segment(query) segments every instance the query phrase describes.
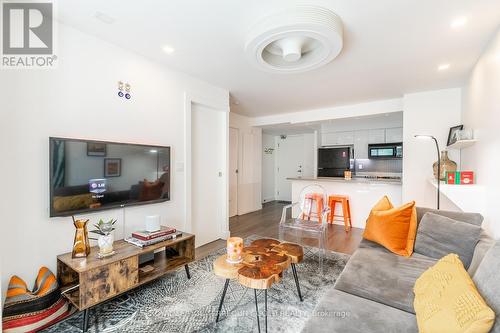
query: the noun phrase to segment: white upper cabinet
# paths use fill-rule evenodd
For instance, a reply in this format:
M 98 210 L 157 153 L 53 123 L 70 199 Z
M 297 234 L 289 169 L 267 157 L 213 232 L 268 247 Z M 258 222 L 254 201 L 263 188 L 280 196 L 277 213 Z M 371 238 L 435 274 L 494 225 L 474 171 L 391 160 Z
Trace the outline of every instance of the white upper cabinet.
M 354 132 L 354 155 L 356 159 L 367 159 L 368 157 L 368 141 L 369 131 L 367 130 L 360 130 Z
M 341 145 L 350 145 L 354 144 L 354 132 L 352 131 L 346 131 L 342 132 L 322 133 L 322 146 Z
M 393 143 L 402 142 L 403 140 L 403 128 L 401 127 L 397 128 L 390 128 L 386 129 L 386 140 L 385 142 L 389 143 Z
M 368 132 L 368 143 L 373 144 L 384 143 L 386 142 L 385 137 L 385 129 L 370 129 Z

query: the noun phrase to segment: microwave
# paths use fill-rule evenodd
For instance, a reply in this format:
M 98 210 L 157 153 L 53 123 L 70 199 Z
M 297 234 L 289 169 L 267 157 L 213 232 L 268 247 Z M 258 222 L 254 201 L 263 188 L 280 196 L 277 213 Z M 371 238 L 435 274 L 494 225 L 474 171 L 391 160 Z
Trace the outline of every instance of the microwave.
M 368 144 L 368 155 L 369 159 L 401 159 L 403 156 L 403 143 L 394 143 L 372 144 Z

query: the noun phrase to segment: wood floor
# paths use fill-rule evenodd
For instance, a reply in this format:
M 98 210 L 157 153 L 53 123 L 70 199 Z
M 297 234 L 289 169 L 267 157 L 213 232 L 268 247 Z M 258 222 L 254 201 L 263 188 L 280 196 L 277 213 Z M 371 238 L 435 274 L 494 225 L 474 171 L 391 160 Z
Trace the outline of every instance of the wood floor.
M 273 238 L 278 238 L 279 221 L 281 217 L 282 209 L 285 204 L 275 201 L 271 202 L 265 203 L 262 210 L 230 218 L 229 225 L 231 236 L 236 236 L 245 238 L 251 235 L 256 235 Z M 333 251 L 352 254 L 358 246 L 362 238 L 363 229 L 353 228 L 350 232 L 346 233 L 343 226 L 333 224 L 328 226 L 328 232 L 326 248 Z M 217 240 L 196 249 L 196 259 L 204 257 L 210 253 L 226 246 L 225 240 Z M 298 240 L 292 235 L 285 234 L 285 239 L 293 242 L 297 242 L 311 246 L 318 246 L 317 240 L 305 238 Z

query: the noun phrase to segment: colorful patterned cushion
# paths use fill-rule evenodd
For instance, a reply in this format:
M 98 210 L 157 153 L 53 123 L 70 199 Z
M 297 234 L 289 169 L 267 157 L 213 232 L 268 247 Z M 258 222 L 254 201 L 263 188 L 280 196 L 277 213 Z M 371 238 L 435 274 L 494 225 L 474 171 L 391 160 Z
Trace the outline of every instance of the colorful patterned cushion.
M 17 276 L 13 276 L 10 280 L 8 288 L 2 316 L 2 320 L 3 332 L 35 332 L 43 328 L 51 325 L 74 312 L 74 309 L 70 309 L 68 302 L 61 297 L 56 278 L 52 272 L 46 267 L 42 267 L 39 271 L 32 291 L 29 290 L 25 282 Z

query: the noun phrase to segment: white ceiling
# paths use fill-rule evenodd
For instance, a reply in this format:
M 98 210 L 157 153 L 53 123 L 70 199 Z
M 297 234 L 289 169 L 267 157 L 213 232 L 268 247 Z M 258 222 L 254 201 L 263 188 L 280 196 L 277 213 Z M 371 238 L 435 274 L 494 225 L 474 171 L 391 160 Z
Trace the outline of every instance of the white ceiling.
M 261 17 L 297 3 L 290 0 L 143 0 L 139 1 L 109 0 L 58 0 L 57 4 L 59 20 L 67 24 L 221 87 L 228 89 L 238 105 L 232 104 L 232 111 L 249 116 L 256 116 L 342 105 L 388 98 L 400 97 L 405 93 L 433 89 L 461 86 L 484 47 L 500 24 L 500 0 L 311 0 L 300 2 L 325 6 L 340 15 L 344 23 L 344 48 L 339 57 L 325 67 L 303 74 L 273 74 L 260 71 L 246 61 L 244 51 L 247 30 Z M 469 22 L 461 29 L 455 30 L 450 27 L 452 19 L 465 15 Z M 95 18 L 96 12 L 101 12 L 113 19 L 113 24 L 105 23 Z M 176 48 L 172 55 L 168 55 L 161 50 L 165 44 Z M 437 66 L 449 62 L 451 66 L 448 71 L 438 72 Z

